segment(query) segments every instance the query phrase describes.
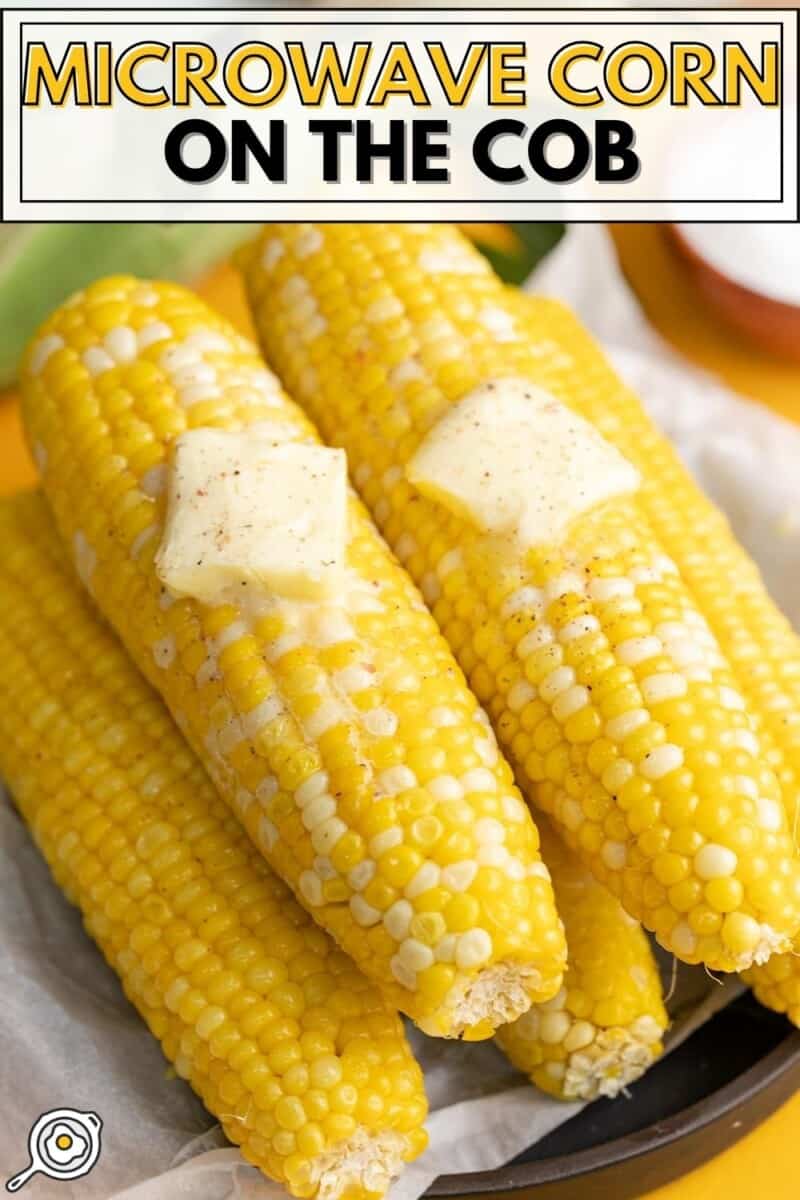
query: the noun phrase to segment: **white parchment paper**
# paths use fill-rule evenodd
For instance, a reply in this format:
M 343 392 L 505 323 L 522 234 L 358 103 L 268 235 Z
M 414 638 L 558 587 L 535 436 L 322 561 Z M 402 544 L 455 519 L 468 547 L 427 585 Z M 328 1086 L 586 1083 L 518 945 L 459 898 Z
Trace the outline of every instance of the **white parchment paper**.
M 40 1113 L 60 1106 L 95 1111 L 103 1120 L 103 1153 L 91 1174 L 70 1184 L 36 1176 L 22 1192 L 33 1200 L 279 1200 L 285 1193 L 244 1163 L 185 1084 L 170 1076 L 160 1050 L 123 996 L 115 978 L 81 928 L 77 913 L 63 901 L 11 804 L 0 800 L 0 1182 L 26 1165 L 28 1131 Z M 800 617 L 800 602 L 789 585 L 800 559 L 800 535 L 791 513 L 792 478 L 800 478 L 800 432 L 769 412 L 732 396 L 676 359 L 648 329 L 619 273 L 604 231 L 596 226 L 575 227 L 538 273 L 535 289 L 567 299 L 607 346 L 707 488 L 730 513 L 739 534 L 759 558 L 773 592 L 795 619 Z M 542 1097 L 513 1071 L 491 1043 L 458 1045 L 411 1034 L 424 1069 L 431 1106 L 429 1150 L 392 1189 L 392 1200 L 416 1200 L 437 1175 L 498 1167 L 581 1109 Z M 669 1043 L 673 1046 L 739 992 L 736 979 L 719 985 L 699 970 L 680 967 L 670 1008 L 675 1020 Z

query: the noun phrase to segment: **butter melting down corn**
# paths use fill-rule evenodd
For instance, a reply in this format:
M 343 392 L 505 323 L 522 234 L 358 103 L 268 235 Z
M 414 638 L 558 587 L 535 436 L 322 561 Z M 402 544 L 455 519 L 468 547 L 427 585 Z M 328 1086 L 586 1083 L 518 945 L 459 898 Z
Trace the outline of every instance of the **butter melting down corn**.
M 479 1038 L 558 992 L 565 962 L 564 939 L 536 830 L 482 712 L 420 598 L 353 496 L 348 501 L 348 542 L 341 589 L 330 602 L 304 601 L 249 587 L 239 602 L 206 605 L 190 597 L 177 598 L 159 581 L 154 560 L 164 532 L 165 495 L 174 443 L 189 430 L 244 430 L 267 422 L 284 430 L 286 444 L 317 442 L 312 426 L 285 396 L 247 341 L 185 289 L 120 277 L 94 283 L 58 310 L 39 332 L 22 364 L 23 411 L 30 441 L 43 467 L 43 487 L 81 578 L 143 672 L 163 697 L 193 748 L 276 872 L 389 999 L 430 1034 Z
M 800 867 L 758 711 L 747 698 L 709 624 L 709 603 L 700 604 L 636 494 L 614 498 L 576 517 L 562 540 L 502 558 L 484 532 L 411 486 L 406 467 L 431 429 L 464 397 L 487 381 L 515 376 L 546 387 L 548 372 L 570 377 L 574 396 L 584 388 L 580 368 L 587 336 L 579 329 L 563 341 L 521 330 L 516 304 L 477 251 L 452 226 L 273 225 L 243 254 L 243 268 L 260 338 L 270 362 L 331 443 L 345 447 L 353 480 L 384 534 L 419 585 L 476 694 L 486 707 L 526 795 L 550 815 L 561 835 L 602 883 L 680 959 L 724 970 L 744 969 L 788 948 L 800 922 Z M 565 389 L 558 396 L 580 412 Z
M 394 1175 L 424 1148 L 426 1106 L 421 1076 L 395 1010 L 298 906 L 235 822 L 158 699 L 93 612 L 76 581 L 41 496 L 26 494 L 0 502 L 0 655 L 0 769 L 58 883 L 83 914 L 84 922 L 178 1074 L 186 1078 L 246 1158 L 299 1197 L 365 1197 L 383 1193 Z

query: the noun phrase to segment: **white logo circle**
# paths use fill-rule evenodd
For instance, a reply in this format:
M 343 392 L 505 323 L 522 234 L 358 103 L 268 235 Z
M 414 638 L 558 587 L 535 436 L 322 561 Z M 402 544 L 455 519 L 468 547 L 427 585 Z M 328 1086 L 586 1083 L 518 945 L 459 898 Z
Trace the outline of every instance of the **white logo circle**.
M 49 1111 L 40 1116 L 30 1131 L 28 1142 L 30 1161 L 26 1168 L 6 1182 L 6 1191 L 17 1192 L 36 1172 L 57 1180 L 70 1180 L 84 1176 L 93 1168 L 100 1154 L 102 1121 L 96 1113 L 64 1108 Z

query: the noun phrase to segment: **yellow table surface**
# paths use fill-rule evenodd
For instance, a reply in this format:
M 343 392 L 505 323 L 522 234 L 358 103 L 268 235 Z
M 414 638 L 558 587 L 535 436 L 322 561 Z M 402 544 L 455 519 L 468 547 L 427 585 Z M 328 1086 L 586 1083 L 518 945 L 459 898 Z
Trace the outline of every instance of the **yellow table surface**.
M 741 391 L 800 421 L 800 368 L 777 363 L 748 348 L 702 309 L 679 262 L 674 258 L 657 226 L 629 225 L 612 229 L 622 265 L 654 325 L 679 349 Z M 800 1132 L 800 1093 L 765 1123 L 729 1150 L 677 1182 L 649 1194 L 648 1200 L 750 1200 L 755 1194 L 774 1200 L 797 1200 L 800 1193 L 795 1172 L 790 1168 L 796 1153 L 795 1140 Z M 35 470 L 25 447 L 13 392 L 0 396 L 0 493 L 12 491 L 35 482 Z M 224 267 L 206 279 L 199 290 L 242 328 L 252 332 L 236 274 Z

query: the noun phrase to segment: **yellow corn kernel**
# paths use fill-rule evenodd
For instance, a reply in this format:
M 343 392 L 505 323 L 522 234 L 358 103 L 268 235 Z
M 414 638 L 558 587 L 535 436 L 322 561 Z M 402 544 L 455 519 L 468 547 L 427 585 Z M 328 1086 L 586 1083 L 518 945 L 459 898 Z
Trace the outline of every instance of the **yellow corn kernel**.
M 48 457 L 43 486 L 80 576 L 139 666 L 164 699 L 217 786 L 268 861 L 318 921 L 382 988 L 389 1000 L 434 1035 L 457 1036 L 471 1024 L 494 1027 L 557 991 L 566 954 L 549 882 L 534 873 L 539 860 L 536 828 L 526 815 L 503 828 L 503 844 L 511 867 L 502 911 L 485 885 L 482 829 L 501 805 L 520 803 L 509 770 L 447 647 L 408 578 L 392 559 L 355 497 L 350 500 L 346 577 L 336 598 L 315 607 L 269 594 L 217 608 L 165 596 L 139 534 L 131 540 L 124 512 L 148 510 L 152 544 L 160 542 L 171 442 L 180 431 L 206 424 L 230 428 L 266 420 L 285 429 L 288 440 L 314 438 L 313 430 L 245 340 L 194 296 L 180 287 L 121 278 L 94 284 L 55 313 L 35 341 L 22 371 L 28 432 Z M 456 840 L 460 857 L 476 868 L 464 892 L 476 901 L 475 925 L 487 954 L 461 953 L 450 991 L 441 998 L 423 986 L 436 948 L 419 949 L 387 911 L 402 896 L 414 910 L 452 865 Z M 422 793 L 445 828 L 437 840 L 424 846 L 410 834 Z M 254 709 L 241 672 L 252 661 L 269 690 Z M 158 446 L 161 458 L 141 476 L 133 471 L 140 446 Z M 464 812 L 463 826 L 447 825 L 442 808 L 454 789 Z M 344 667 L 327 666 L 332 647 L 353 656 Z M 45 362 L 34 347 L 59 345 Z M 65 374 L 71 379 L 68 396 L 59 387 Z
M 662 1038 L 668 1024 L 658 969 L 647 938 L 641 927 L 626 914 L 616 898 L 594 879 L 542 821 L 540 831 L 544 858 L 552 874 L 558 907 L 565 925 L 569 955 L 564 984 L 556 997 L 543 1005 L 535 1005 L 522 1017 L 497 1032 L 496 1039 L 513 1064 L 530 1076 L 536 1085 L 559 1098 L 591 1100 L 599 1096 L 613 1096 L 640 1076 L 662 1052 Z M 564 1070 L 552 1069 L 558 1063 Z
M 88 929 L 121 979 L 126 993 L 161 1041 L 164 1050 L 248 1159 L 299 1196 L 348 1192 L 365 1198 L 375 1181 L 367 1162 L 391 1164 L 384 1181 L 420 1149 L 424 1103 L 421 1074 L 410 1053 L 398 1015 L 300 908 L 235 823 L 155 696 L 92 611 L 73 577 L 42 498 L 29 493 L 0 503 L 0 653 L 7 668 L 0 679 L 0 767 L 57 881 L 80 909 Z M 365 1053 L 374 1056 L 376 1074 L 391 1088 L 403 1086 L 410 1101 L 387 1109 L 360 1102 L 372 1093 L 354 1082 Z M 357 1110 L 357 1123 L 343 1136 L 320 1125 L 319 1087 L 336 1112 L 337 1086 L 347 1088 L 347 1108 Z M 346 995 L 349 1015 L 340 1018 L 324 997 L 325 991 Z M 331 1038 L 321 1038 L 313 1029 L 324 1014 Z M 191 877 L 183 882 L 175 866 L 191 862 Z M 370 1188 L 352 1165 L 362 1157 Z M 47 737 L 39 737 L 35 729 L 46 714 Z M 105 783 L 105 798 L 96 793 L 99 779 Z M 131 764 L 142 764 L 136 784 Z
M 606 504 L 572 521 L 564 544 L 499 556 L 480 531 L 409 487 L 396 486 L 412 453 L 444 410 L 479 384 L 504 376 L 525 377 L 580 409 L 579 394 L 590 395 L 595 379 L 585 367 L 588 338 L 578 329 L 559 339 L 550 328 L 532 332 L 519 313 L 521 303 L 453 227 L 339 225 L 316 227 L 318 250 L 303 257 L 304 231 L 288 224 L 267 227 L 243 263 L 251 307 L 265 352 L 284 382 L 329 438 L 346 449 L 352 478 L 389 541 L 412 570 L 464 671 L 477 680 L 525 794 L 549 814 L 565 839 L 630 912 L 678 956 L 724 970 L 740 969 L 789 947 L 800 922 L 800 867 L 784 815 L 769 829 L 755 812 L 750 793 L 769 804 L 782 793 L 756 709 L 731 706 L 736 680 L 690 579 L 635 494 Z M 736 853 L 735 877 L 744 889 L 740 907 L 717 932 L 698 940 L 687 921 L 686 903 L 707 906 L 703 889 L 677 882 L 680 909 L 674 906 L 654 875 L 654 861 L 667 850 L 676 816 L 697 805 L 692 827 L 709 843 Z M 525 748 L 506 736 L 514 724 L 499 719 L 515 706 L 508 661 L 518 664 L 542 706 L 531 714 Z M 405 357 L 389 366 L 381 312 L 361 297 L 377 285 L 395 302 L 406 340 Z M 600 737 L 613 744 L 632 774 L 621 784 L 590 752 Z M 623 812 L 628 835 L 611 839 L 604 830 L 611 806 Z M 756 887 L 763 873 L 780 882 L 774 897 Z M 529 631 L 516 639 L 509 627 L 521 612 Z M 399 438 L 388 414 L 402 413 L 406 430 Z M 587 696 L 578 690 L 577 670 L 593 682 Z M 742 828 L 751 840 L 746 850 L 732 842 Z M 303 312 L 313 303 L 317 320 L 307 329 Z M 591 617 L 588 645 L 573 648 Z M 744 781 L 746 792 L 731 790 L 733 780 Z M 719 587 L 726 588 L 726 577 L 715 569 Z

